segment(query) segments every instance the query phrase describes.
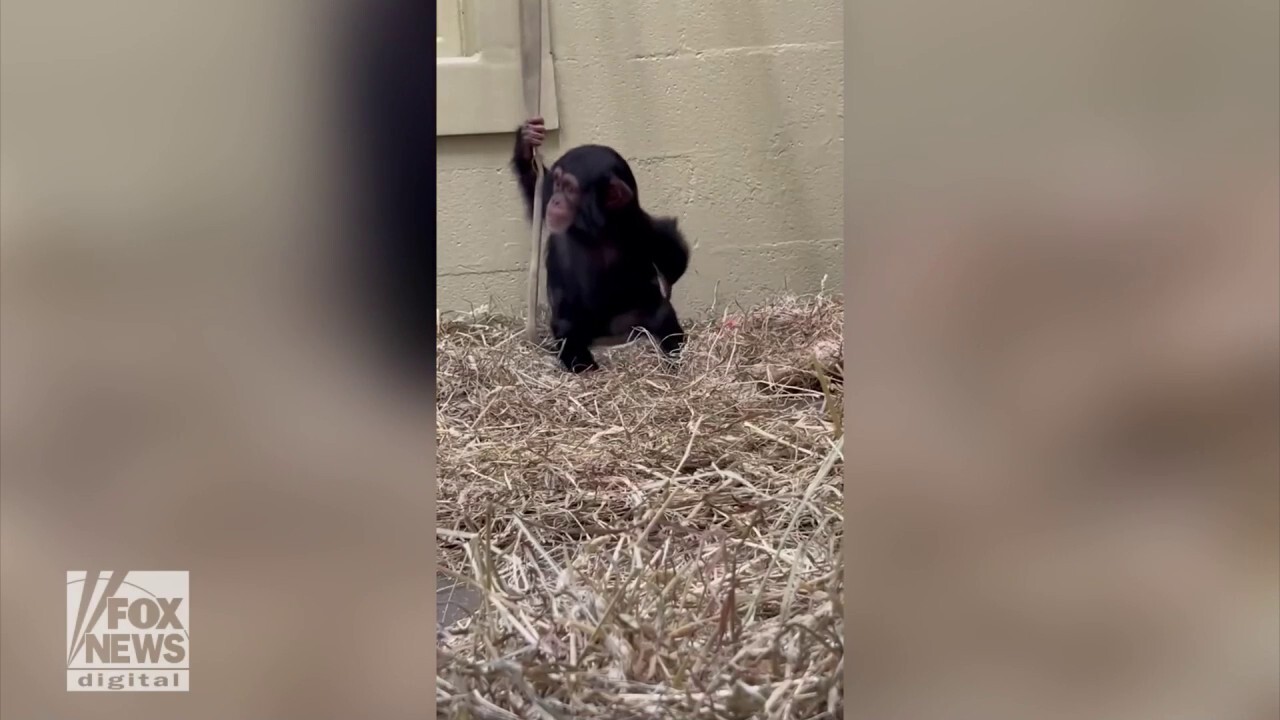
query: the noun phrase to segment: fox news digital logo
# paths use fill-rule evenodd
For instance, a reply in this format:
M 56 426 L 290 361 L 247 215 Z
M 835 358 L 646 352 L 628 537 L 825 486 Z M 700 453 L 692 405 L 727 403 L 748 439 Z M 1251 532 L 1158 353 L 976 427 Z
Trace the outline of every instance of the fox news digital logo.
M 83 691 L 185 692 L 189 690 L 189 580 L 187 571 L 68 571 L 67 576 L 67 691 Z

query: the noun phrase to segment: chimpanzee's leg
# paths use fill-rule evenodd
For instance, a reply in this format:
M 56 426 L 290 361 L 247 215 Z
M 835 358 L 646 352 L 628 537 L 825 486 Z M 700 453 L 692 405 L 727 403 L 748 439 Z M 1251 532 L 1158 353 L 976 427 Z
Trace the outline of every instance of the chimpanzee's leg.
M 552 321 L 553 336 L 559 341 L 558 358 L 564 369 L 571 372 L 579 373 L 599 368 L 590 350 L 592 337 L 580 324 L 563 317 L 559 317 Z
M 645 324 L 645 329 L 649 331 L 658 342 L 661 352 L 669 359 L 678 358 L 679 352 L 683 347 L 686 337 L 674 308 L 665 298 L 650 316 Z

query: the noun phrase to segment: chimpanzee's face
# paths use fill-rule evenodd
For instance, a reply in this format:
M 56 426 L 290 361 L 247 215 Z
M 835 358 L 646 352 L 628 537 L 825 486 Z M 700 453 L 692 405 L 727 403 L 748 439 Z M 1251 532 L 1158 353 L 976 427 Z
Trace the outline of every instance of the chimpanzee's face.
M 581 201 L 581 185 L 577 177 L 556 165 L 551 172 L 552 188 L 552 194 L 547 206 L 545 214 L 545 220 L 548 227 L 553 233 L 563 233 L 571 226 L 578 212 Z
M 554 165 L 550 174 L 551 188 L 545 211 L 545 222 L 552 233 L 564 233 L 576 223 L 584 230 L 597 231 L 604 225 L 609 215 L 624 209 L 635 202 L 636 194 L 632 185 L 621 177 L 621 171 L 627 170 L 620 159 L 601 149 L 583 146 L 569 152 Z

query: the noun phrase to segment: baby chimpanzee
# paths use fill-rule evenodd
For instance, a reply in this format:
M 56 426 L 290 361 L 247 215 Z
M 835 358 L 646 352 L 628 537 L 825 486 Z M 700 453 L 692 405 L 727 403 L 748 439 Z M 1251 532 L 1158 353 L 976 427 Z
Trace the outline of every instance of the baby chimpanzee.
M 543 215 L 549 236 L 546 259 L 546 289 L 551 312 L 551 334 L 560 344 L 558 358 L 566 370 L 577 372 L 598 368 L 590 349 L 592 342 L 605 337 L 622 335 L 639 326 L 655 336 L 666 358 L 677 356 L 685 336 L 665 288 L 672 288 L 687 269 L 690 252 L 675 218 L 652 217 L 639 206 L 637 183 L 625 159 L 610 147 L 586 144 L 567 151 L 544 174 Z M 533 155 L 545 138 L 545 124 L 540 117 L 527 120 L 518 130 L 512 163 L 529 213 L 533 210 L 536 176 Z

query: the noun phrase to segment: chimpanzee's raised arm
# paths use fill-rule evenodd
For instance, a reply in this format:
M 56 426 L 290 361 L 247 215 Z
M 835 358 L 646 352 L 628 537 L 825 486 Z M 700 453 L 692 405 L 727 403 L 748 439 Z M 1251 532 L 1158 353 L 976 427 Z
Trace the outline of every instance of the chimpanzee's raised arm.
M 516 132 L 516 138 L 511 165 L 519 184 L 527 215 L 532 216 L 534 195 L 536 187 L 537 174 L 533 160 L 535 151 L 542 143 L 545 138 L 545 124 L 541 118 L 532 118 L 521 125 Z M 544 184 L 548 181 L 544 178 Z
M 669 286 L 673 286 L 683 275 L 687 269 L 690 257 L 689 247 L 678 227 L 678 222 L 676 218 L 657 217 L 652 220 L 653 229 L 650 251 L 655 265 L 663 276 Z

